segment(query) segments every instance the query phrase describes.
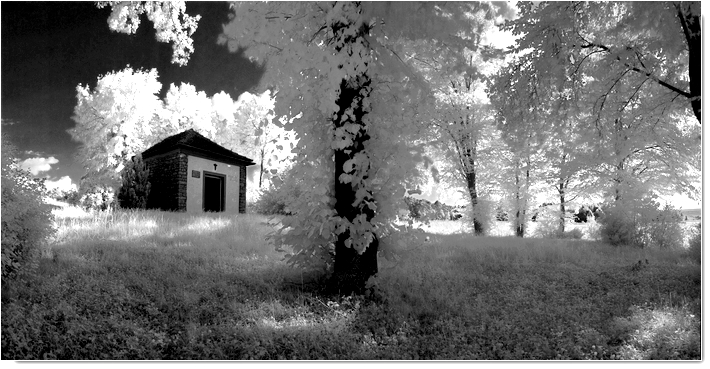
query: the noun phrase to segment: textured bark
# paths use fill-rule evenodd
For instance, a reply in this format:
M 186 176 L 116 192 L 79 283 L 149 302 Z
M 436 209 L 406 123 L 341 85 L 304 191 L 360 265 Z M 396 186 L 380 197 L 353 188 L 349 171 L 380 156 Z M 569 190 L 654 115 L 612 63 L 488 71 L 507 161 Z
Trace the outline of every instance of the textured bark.
M 370 76 L 362 75 L 352 80 L 342 82 L 340 95 L 337 103 L 340 109 L 334 121 L 335 127 L 340 127 L 347 123 L 360 125 L 361 129 L 354 138 L 352 145 L 339 150 L 335 150 L 335 210 L 339 216 L 352 221 L 361 214 L 365 214 L 367 221 L 371 221 L 375 214 L 372 209 L 358 205 L 354 205 L 358 188 L 351 183 L 342 183 L 339 178 L 344 172 L 344 166 L 345 162 L 364 150 L 364 143 L 370 139 L 363 118 L 367 112 L 363 107 L 362 101 L 369 94 Z M 353 292 L 359 294 L 364 293 L 366 281 L 378 272 L 377 254 L 378 250 L 378 241 L 376 237 L 361 255 L 354 248 L 346 246 L 345 241 L 351 236 L 347 231 L 338 237 L 335 247 L 334 274 L 331 285 L 339 294 L 349 294 Z M 353 105 L 356 105 L 352 119 L 341 121 L 345 112 Z M 364 200 L 374 202 L 372 194 L 368 192 Z
M 702 123 L 701 116 L 702 62 L 702 44 L 701 39 L 700 16 L 693 8 L 696 4 L 689 3 L 676 3 L 678 17 L 683 29 L 689 53 L 689 64 L 688 69 L 690 84 L 691 106 L 699 123 Z
M 477 235 L 483 235 L 484 233 L 483 224 L 476 215 L 478 202 L 478 197 L 476 185 L 476 168 L 475 166 L 477 154 L 477 141 L 472 138 L 470 133 L 465 133 L 458 145 L 458 147 L 463 173 L 466 180 L 468 192 L 470 197 L 473 213 L 474 233 Z M 462 121 L 462 126 L 470 125 L 470 117 L 466 117 L 465 125 Z
M 515 232 L 517 237 L 524 237 L 526 228 L 526 219 L 528 190 L 529 190 L 528 186 L 530 182 L 530 160 L 529 158 L 526 159 L 525 178 L 521 178 L 521 174 L 522 168 L 519 160 L 516 165 L 515 176 L 516 191 L 515 195 L 516 203 Z
M 565 229 L 565 214 L 566 210 L 565 197 L 565 192 L 564 188 L 559 191 L 560 205 L 559 230 L 560 234 L 564 233 Z
M 518 168 L 516 168 L 515 176 L 516 192 L 516 198 L 515 231 L 516 237 L 524 237 L 525 230 L 524 217 L 524 211 L 521 211 L 521 205 L 522 200 L 521 195 L 521 187 L 520 168 L 518 163 Z
M 478 198 L 476 184 L 476 174 L 475 169 L 469 173 L 465 173 L 468 190 L 470 197 L 472 208 L 474 212 L 473 220 L 474 226 L 474 233 L 477 235 L 483 235 L 485 232 L 483 225 L 480 219 L 476 215 L 477 208 L 478 204 Z
M 569 177 L 566 178 L 564 174 L 562 169 L 560 169 L 560 175 L 557 187 L 560 202 L 559 211 L 560 209 L 559 220 L 559 225 L 558 229 L 561 235 L 565 232 L 566 199 L 566 191 L 568 187 L 570 181 Z M 564 152 L 561 157 L 561 162 L 560 166 L 563 168 L 567 162 L 568 155 Z

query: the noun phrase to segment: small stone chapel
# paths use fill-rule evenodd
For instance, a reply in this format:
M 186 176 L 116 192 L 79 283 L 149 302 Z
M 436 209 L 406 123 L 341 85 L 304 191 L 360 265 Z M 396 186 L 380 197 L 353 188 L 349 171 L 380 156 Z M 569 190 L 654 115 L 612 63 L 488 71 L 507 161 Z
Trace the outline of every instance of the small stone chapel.
M 143 152 L 142 157 L 149 171 L 149 181 L 152 187 L 147 200 L 147 208 L 171 211 L 184 211 L 192 213 L 207 212 L 246 213 L 246 177 L 247 167 L 255 164 L 252 160 L 229 150 L 208 139 L 192 129 L 166 138 Z

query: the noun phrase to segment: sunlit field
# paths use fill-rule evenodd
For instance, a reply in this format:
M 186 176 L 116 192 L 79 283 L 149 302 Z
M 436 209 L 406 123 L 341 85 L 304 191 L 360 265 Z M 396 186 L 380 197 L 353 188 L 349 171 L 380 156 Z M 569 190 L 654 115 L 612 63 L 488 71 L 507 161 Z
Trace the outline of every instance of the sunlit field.
M 458 222 L 433 223 L 414 242 L 398 250 L 396 260 L 381 259 L 380 272 L 365 297 L 340 297 L 324 294 L 316 275 L 290 268 L 263 238 L 271 229 L 265 216 L 248 214 L 236 216 L 204 215 L 147 211 L 83 214 L 61 209 L 56 210 L 57 236 L 42 253 L 36 278 L 2 291 L 2 358 L 15 360 L 36 359 L 178 359 L 259 360 L 294 359 L 366 360 L 387 359 L 542 360 L 620 360 L 669 359 L 700 360 L 701 268 L 678 251 L 616 248 L 588 240 L 521 239 L 513 237 L 476 237 L 454 230 Z

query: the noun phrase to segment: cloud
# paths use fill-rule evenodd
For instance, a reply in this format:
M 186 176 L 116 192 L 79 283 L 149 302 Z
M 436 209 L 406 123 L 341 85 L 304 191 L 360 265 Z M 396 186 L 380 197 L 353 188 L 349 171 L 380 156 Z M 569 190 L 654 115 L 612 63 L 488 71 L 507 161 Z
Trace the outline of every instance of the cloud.
M 37 175 L 39 172 L 43 172 L 51 170 L 51 165 L 56 164 L 60 161 L 53 156 L 48 158 L 37 157 L 24 160 L 20 163 L 20 168 L 30 171 L 33 175 Z
M 77 190 L 77 185 L 73 183 L 69 176 L 64 176 L 56 180 L 48 180 L 50 179 L 45 180 L 45 185 L 48 190 L 55 190 L 59 192 L 66 192 L 74 190 Z

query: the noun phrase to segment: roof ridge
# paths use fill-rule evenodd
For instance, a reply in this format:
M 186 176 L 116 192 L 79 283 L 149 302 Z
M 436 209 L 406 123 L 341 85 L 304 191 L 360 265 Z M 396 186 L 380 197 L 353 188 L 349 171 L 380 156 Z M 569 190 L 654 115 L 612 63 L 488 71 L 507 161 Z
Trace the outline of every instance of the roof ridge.
M 171 151 L 180 147 L 190 148 L 205 155 L 211 154 L 215 156 L 228 159 L 249 165 L 255 165 L 252 159 L 241 155 L 229 149 L 218 144 L 200 133 L 193 128 L 189 128 L 183 132 L 167 137 L 144 151 L 143 152 L 143 158 L 150 157 Z

